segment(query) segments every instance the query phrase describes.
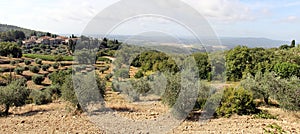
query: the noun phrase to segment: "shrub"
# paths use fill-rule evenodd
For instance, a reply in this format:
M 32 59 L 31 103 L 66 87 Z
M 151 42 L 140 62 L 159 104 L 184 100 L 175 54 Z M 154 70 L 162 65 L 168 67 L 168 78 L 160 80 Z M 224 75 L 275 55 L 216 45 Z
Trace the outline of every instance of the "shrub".
M 118 70 L 115 74 L 116 77 L 119 77 L 125 79 L 125 78 L 129 78 L 130 77 L 129 74 L 129 70 L 127 69 L 122 69 Z
M 10 65 L 15 65 L 16 63 L 16 61 L 10 61 Z
M 36 58 L 35 61 L 36 64 L 42 65 L 42 60 L 38 58 Z
M 280 107 L 281 107 L 287 110 L 298 111 L 300 110 L 300 98 L 299 100 L 300 92 L 300 80 L 299 78 L 294 76 L 295 77 L 290 77 L 292 78 L 281 80 L 283 81 L 282 84 L 279 85 L 280 87 L 274 90 L 273 93 L 274 94 L 276 98 L 275 98 L 279 103 Z
M 70 102 L 74 105 L 76 106 L 77 104 L 77 108 L 80 108 L 76 95 L 74 89 L 73 82 L 71 76 L 66 76 L 63 84 L 62 85 L 61 90 L 61 94 L 63 99 Z
M 266 128 L 264 128 L 263 127 L 264 133 L 269 134 L 282 134 L 287 133 L 282 127 L 275 123 L 273 123 L 268 125 L 267 124 Z
M 225 89 L 221 103 L 221 105 L 216 111 L 218 116 L 222 116 L 229 117 L 233 114 L 235 113 L 239 115 L 246 115 L 251 114 L 257 112 L 257 110 L 253 100 L 253 96 L 251 92 L 242 88 L 235 89 L 233 88 L 227 88 L 229 89 Z
M 5 109 L 4 114 L 8 115 L 9 109 L 12 106 L 20 106 L 24 105 L 26 100 L 29 95 L 29 91 L 30 90 L 26 89 L 26 79 L 18 79 L 16 80 L 11 82 L 11 83 L 4 87 L 0 87 L 0 104 L 4 105 L 5 107 Z
M 24 69 L 20 67 L 18 67 L 14 69 L 14 72 L 19 75 L 21 75 L 23 73 Z
M 105 77 L 105 78 L 107 81 L 111 79 L 113 76 L 113 74 L 109 73 L 111 74 L 107 74 Z
M 52 64 L 52 66 L 54 69 L 58 69 L 59 67 L 59 63 L 55 62 L 56 63 Z
M 42 65 L 41 67 L 43 71 L 47 71 L 50 67 L 50 65 L 48 64 L 44 64 L 46 65 Z
M 24 61 L 25 65 L 30 65 L 31 63 L 31 61 L 30 60 L 26 60 Z
M 277 116 L 272 115 L 266 111 L 262 111 L 254 115 L 254 118 L 261 119 L 278 119 Z
M 135 75 L 134 77 L 138 79 L 139 78 L 143 77 L 144 75 L 142 70 L 139 70 Z
M 47 104 L 51 102 L 52 102 L 51 94 L 50 93 L 45 91 L 44 89 L 43 91 L 37 90 L 32 90 L 32 91 L 29 96 L 29 98 L 31 98 L 34 104 L 35 103 L 37 105 Z
M 65 81 L 65 77 L 70 74 L 69 72 L 60 70 L 61 71 L 55 71 L 48 75 L 50 76 L 48 76 L 49 78 L 52 82 L 52 84 L 61 86 L 64 82 Z
M 34 75 L 32 78 L 33 82 L 38 85 L 40 85 L 45 79 L 46 78 L 42 75 Z
M 70 75 L 65 77 L 66 78 L 64 83 L 63 83 L 61 91 L 62 91 L 62 98 L 66 100 L 66 101 L 70 101 L 72 104 L 77 105 L 77 108 L 83 108 L 87 106 L 87 105 L 96 101 L 102 101 L 100 100 L 101 98 L 100 97 L 104 98 L 105 94 L 105 81 L 101 80 L 100 77 L 96 77 L 96 82 L 97 86 L 95 86 L 92 80 L 94 80 L 94 74 L 90 73 L 86 74 L 88 75 L 80 75 L 71 77 Z M 74 90 L 74 86 L 78 88 L 80 88 L 80 92 L 77 92 L 77 98 Z M 80 104 L 79 106 L 78 99 L 82 102 Z M 73 83 L 74 80 L 74 85 Z
M 40 70 L 41 69 L 37 66 L 31 66 L 30 65 L 29 70 L 34 73 L 38 73 Z
M 52 85 L 48 87 L 47 87 L 45 91 L 47 92 L 52 96 L 60 97 L 61 95 L 61 90 L 59 85 Z
M 194 109 L 202 109 L 204 106 L 207 100 L 210 96 L 211 93 L 216 92 L 215 89 L 213 89 L 214 88 L 206 83 L 202 82 L 200 82 L 199 89 L 198 97 L 196 103 L 194 107 Z M 213 91 L 211 90 L 215 90 Z
M 143 79 L 137 79 L 139 80 L 134 80 L 132 81 L 132 85 L 134 89 L 137 93 L 142 95 L 146 95 L 146 93 L 147 93 L 151 90 L 150 86 L 147 82 L 147 80 Z

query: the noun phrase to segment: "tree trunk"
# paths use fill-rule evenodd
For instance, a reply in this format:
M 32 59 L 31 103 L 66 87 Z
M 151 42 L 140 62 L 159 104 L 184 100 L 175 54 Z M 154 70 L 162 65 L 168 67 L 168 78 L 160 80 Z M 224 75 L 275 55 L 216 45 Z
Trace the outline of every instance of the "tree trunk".
M 264 101 L 266 105 L 269 105 L 269 101 L 268 97 L 264 97 Z
M 5 104 L 5 110 L 4 114 L 7 115 L 9 114 L 9 108 L 10 108 L 9 104 Z

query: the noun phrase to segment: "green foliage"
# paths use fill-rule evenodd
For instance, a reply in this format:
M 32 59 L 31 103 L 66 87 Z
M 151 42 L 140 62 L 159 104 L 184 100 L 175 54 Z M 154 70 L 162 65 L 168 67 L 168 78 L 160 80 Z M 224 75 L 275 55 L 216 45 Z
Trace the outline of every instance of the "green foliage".
M 208 58 L 208 54 L 206 53 L 194 53 L 193 56 L 196 62 L 198 69 L 200 79 L 208 79 L 209 75 L 209 74 L 211 71 L 211 64 L 209 62 Z
M 181 85 L 180 80 L 181 80 L 178 74 L 177 75 L 173 75 L 167 76 L 167 83 L 166 87 L 165 92 L 162 96 L 162 102 L 170 107 L 171 107 L 175 104 L 181 89 Z
M 11 62 L 10 60 L 10 65 L 15 65 L 16 63 L 16 61 L 12 60 Z
M 54 69 L 58 69 L 59 67 L 59 63 L 55 62 L 56 63 L 52 64 L 52 66 Z
M 285 62 L 281 63 L 277 63 L 274 68 L 274 70 L 276 73 L 277 74 L 283 78 L 288 78 L 292 76 L 296 76 L 300 77 L 300 66 L 296 64 Z
M 24 70 L 24 68 L 18 67 L 14 69 L 14 72 L 18 75 L 22 75 L 22 74 Z
M 42 83 L 45 79 L 46 78 L 42 75 L 36 75 L 32 76 L 32 79 L 35 84 L 39 85 L 43 84 Z
M 63 61 L 64 59 L 64 58 L 60 53 L 59 55 L 55 55 L 54 58 L 55 63 L 56 62 L 59 61 Z
M 45 91 L 47 92 L 52 96 L 56 95 L 54 96 L 59 97 L 61 96 L 61 90 L 59 85 L 53 85 L 52 83 L 52 85 L 46 88 Z
M 145 96 L 150 90 L 151 90 L 150 85 L 149 85 L 147 80 L 142 78 L 143 79 L 139 79 L 131 81 L 133 88 L 137 93 Z
M 96 60 L 108 63 L 111 63 L 113 61 L 109 59 L 104 57 L 100 57 Z
M 254 118 L 259 119 L 276 119 L 277 121 L 278 117 L 271 114 L 266 111 L 262 111 L 254 115 Z
M 71 72 L 61 70 L 59 71 L 55 71 L 50 74 L 48 75 L 50 76 L 48 76 L 51 81 L 52 81 L 52 85 L 57 85 L 61 86 L 64 82 L 65 81 L 65 77 L 71 74 Z
M 217 110 L 216 112 L 218 116 L 222 116 L 229 117 L 233 114 L 235 113 L 239 115 L 246 115 L 251 114 L 257 112 L 256 106 L 255 105 L 253 101 L 253 96 L 251 92 L 242 88 L 235 89 L 233 88 L 227 88 L 229 89 L 225 89 L 221 103 L 221 105 Z
M 47 61 L 55 61 L 56 59 L 55 60 L 55 55 L 47 55 L 33 54 L 24 54 L 23 56 L 27 58 L 36 59 L 37 58 Z M 63 61 L 73 61 L 73 56 L 63 56 Z
M 133 76 L 138 79 L 139 78 L 145 77 L 144 76 L 143 72 L 144 71 L 140 70 Z
M 31 61 L 30 60 L 26 60 L 24 61 L 25 65 L 30 65 L 31 63 Z
M 4 87 L 0 87 L 0 104 L 4 105 L 5 107 L 5 109 L 4 114 L 8 115 L 9 108 L 12 106 L 20 106 L 24 105 L 26 100 L 29 95 L 29 90 L 26 89 L 26 79 L 18 79 L 13 81 L 6 86 Z
M 30 65 L 29 70 L 34 73 L 38 73 L 40 70 L 41 69 L 37 66 L 31 66 Z
M 111 79 L 113 76 L 114 75 L 110 73 L 106 75 L 105 78 L 107 81 Z
M 50 67 L 50 65 L 49 64 L 45 64 L 41 66 L 41 67 L 43 71 L 47 71 Z
M 42 60 L 38 58 L 36 58 L 35 61 L 36 64 L 42 65 Z
M 287 132 L 282 128 L 282 127 L 275 123 L 271 124 L 270 124 L 265 127 L 267 128 L 263 128 L 264 132 L 264 133 L 269 134 L 283 134 Z
M 291 47 L 290 46 L 286 44 L 281 46 L 280 45 L 279 49 L 286 50 L 287 50 Z
M 300 97 L 299 99 L 300 93 L 300 79 L 297 77 L 291 77 L 291 78 L 283 80 L 280 81 L 282 81 L 279 86 L 281 87 L 276 89 L 275 89 L 273 93 L 276 97 L 275 99 L 279 102 L 280 106 L 285 109 L 295 111 L 299 111 L 300 109 Z
M 7 42 L 11 42 L 15 41 L 16 43 L 16 41 L 25 39 L 25 33 L 23 31 L 15 30 L 10 30 L 8 31 L 7 31 L 0 33 L 0 40 Z
M 0 42 L 0 55 L 3 56 L 9 57 L 7 56 L 12 55 L 13 58 L 21 58 L 22 56 L 22 50 L 18 44 L 11 42 Z
M 131 77 L 129 75 L 129 70 L 127 69 L 121 69 L 119 70 L 116 72 L 115 72 L 114 76 L 117 77 L 123 78 L 123 79 Z
M 270 96 L 274 96 L 276 101 L 278 101 L 281 107 L 288 110 L 300 110 L 300 105 L 299 107 L 300 99 L 299 100 L 300 92 L 300 88 L 299 90 L 300 84 L 300 79 L 295 76 L 288 79 L 282 79 L 278 77 L 273 73 L 267 73 L 263 74 L 259 73 L 254 77 L 250 76 L 246 79 L 241 82 L 241 86 L 248 90 L 252 91 L 254 94 L 255 98 L 259 99 L 263 98 L 266 104 L 269 104 L 269 98 Z
M 83 75 L 73 76 L 73 80 L 71 76 L 66 76 L 65 82 L 63 83 L 61 91 L 62 91 L 62 98 L 67 101 L 71 102 L 72 104 L 77 105 L 77 108 L 82 108 L 86 107 L 89 103 L 93 103 L 93 101 L 100 101 L 101 99 L 100 97 L 104 98 L 105 94 L 105 81 L 104 81 L 97 76 L 92 75 L 94 74 L 88 73 L 87 75 Z M 80 92 L 75 92 L 74 86 L 76 86 L 77 89 L 80 89 Z M 97 83 L 93 83 L 94 81 L 92 80 L 96 80 L 96 82 Z M 79 106 L 79 102 L 80 100 L 80 104 Z M 95 86 L 94 84 L 95 84 L 97 85 Z M 74 85 L 73 83 L 74 80 Z
M 135 67 L 140 67 L 145 71 L 159 71 L 163 72 L 167 71 L 175 73 L 179 71 L 179 69 L 174 60 L 168 56 L 164 53 L 156 51 L 146 51 L 139 55 L 132 61 L 131 65 Z
M 78 103 L 78 101 L 74 90 L 73 83 L 71 76 L 67 76 L 66 78 L 65 76 L 65 80 L 62 85 L 61 89 L 62 93 L 60 94 L 62 94 L 62 98 L 67 101 L 71 102 L 72 104 L 77 105 Z
M 194 107 L 194 109 L 203 109 L 204 106 L 207 100 L 210 96 L 211 94 L 216 92 L 216 89 L 206 83 L 201 81 L 199 86 L 199 90 L 198 97 L 196 103 Z
M 296 41 L 294 40 L 292 40 L 291 44 L 291 48 L 294 48 L 296 45 Z
M 32 90 L 32 91 L 29 96 L 30 99 L 32 99 L 33 103 L 37 105 L 41 105 L 50 103 L 51 101 L 52 103 L 52 98 L 50 93 L 45 90 L 42 91 L 38 90 Z

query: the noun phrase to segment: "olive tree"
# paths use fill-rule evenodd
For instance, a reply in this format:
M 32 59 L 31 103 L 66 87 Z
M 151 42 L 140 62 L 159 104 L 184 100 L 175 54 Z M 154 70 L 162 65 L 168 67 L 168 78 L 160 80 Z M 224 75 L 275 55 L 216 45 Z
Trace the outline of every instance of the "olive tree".
M 11 83 L 4 87 L 0 87 L 0 104 L 4 105 L 5 109 L 4 114 L 7 115 L 8 115 L 9 111 L 9 108 L 12 106 L 20 106 L 24 105 L 26 100 L 29 95 L 29 90 L 27 90 L 26 85 L 26 80 L 24 79 L 18 79 L 16 80 L 11 82 Z

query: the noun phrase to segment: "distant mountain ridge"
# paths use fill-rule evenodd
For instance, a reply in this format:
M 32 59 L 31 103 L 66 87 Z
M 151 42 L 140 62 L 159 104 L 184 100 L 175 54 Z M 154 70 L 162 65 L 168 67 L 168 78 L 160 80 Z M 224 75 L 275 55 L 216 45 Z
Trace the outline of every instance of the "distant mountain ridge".
M 125 41 L 129 43 L 136 44 L 150 44 L 148 43 L 155 44 L 163 44 L 167 43 L 180 44 L 194 44 L 195 48 L 196 46 L 200 47 L 203 46 L 210 49 L 230 49 L 235 47 L 239 45 L 244 46 L 250 47 L 251 48 L 258 47 L 267 48 L 278 47 L 285 44 L 290 44 L 290 41 L 274 40 L 266 38 L 245 37 L 220 37 L 219 39 L 213 38 L 203 38 L 199 40 L 203 43 L 201 44 L 200 44 L 194 39 L 190 37 L 180 37 L 179 40 L 181 41 L 180 43 L 175 39 L 171 37 L 163 36 L 148 36 L 150 35 L 142 36 L 138 35 L 133 37 L 128 35 L 113 35 L 108 38 L 115 38 L 121 41 Z

